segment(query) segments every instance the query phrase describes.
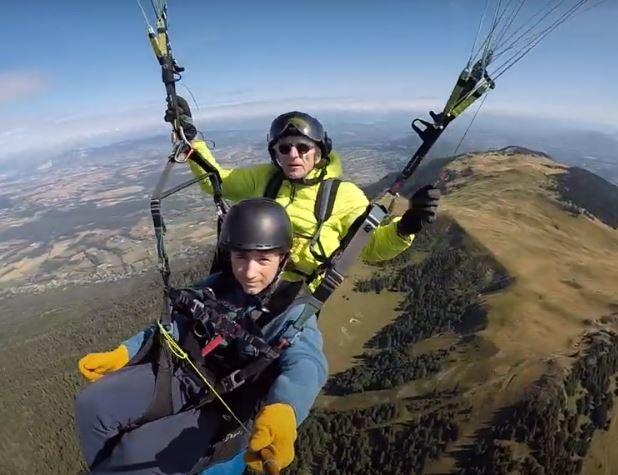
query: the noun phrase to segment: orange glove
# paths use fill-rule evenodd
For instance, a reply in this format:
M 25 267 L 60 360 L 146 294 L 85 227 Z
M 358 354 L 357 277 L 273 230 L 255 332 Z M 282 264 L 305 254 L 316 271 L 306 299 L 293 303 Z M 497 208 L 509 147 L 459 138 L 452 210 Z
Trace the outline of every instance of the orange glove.
M 117 370 L 125 366 L 129 361 L 129 356 L 127 348 L 123 345 L 119 345 L 115 350 L 109 352 L 95 353 L 90 353 L 81 358 L 78 363 L 78 367 L 81 374 L 88 382 L 92 382 L 96 381 L 106 374 Z
M 264 465 L 259 453 L 263 448 L 268 448 L 273 452 L 274 460 L 280 470 L 291 464 L 294 459 L 294 443 L 297 437 L 295 412 L 290 405 L 282 403 L 276 403 L 264 406 L 255 419 L 253 430 L 249 443 L 246 459 L 247 464 L 251 469 L 260 473 L 265 473 Z

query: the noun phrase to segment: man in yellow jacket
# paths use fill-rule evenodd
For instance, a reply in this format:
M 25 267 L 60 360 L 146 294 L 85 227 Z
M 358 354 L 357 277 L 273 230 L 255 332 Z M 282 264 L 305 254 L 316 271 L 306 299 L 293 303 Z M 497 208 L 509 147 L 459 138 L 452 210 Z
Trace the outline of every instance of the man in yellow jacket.
M 317 284 L 321 265 L 338 247 L 352 225 L 366 210 L 368 200 L 363 191 L 354 183 L 343 181 L 339 184 L 330 217 L 320 227 L 315 214 L 316 202 L 321 181 L 341 178 L 342 172 L 341 158 L 332 148 L 331 141 L 320 122 L 308 114 L 296 111 L 286 113 L 279 116 L 272 122 L 268 136 L 268 148 L 272 162 L 246 167 L 223 168 L 215 159 L 203 140 L 195 140 L 197 131 L 193 123 L 189 106 L 183 98 L 178 98 L 181 111 L 180 122 L 188 139 L 192 141 L 192 146 L 219 172 L 222 182 L 222 193 L 224 198 L 235 202 L 243 199 L 264 196 L 270 184 L 278 174 L 279 186 L 270 197 L 285 207 L 294 227 L 294 241 L 291 256 L 284 279 L 293 281 L 303 279 L 311 283 L 310 288 L 314 289 Z M 365 262 L 374 263 L 394 258 L 410 246 L 416 233 L 426 224 L 435 220 L 440 191 L 429 185 L 418 190 L 410 200 L 410 208 L 400 217 L 378 227 L 363 250 L 361 257 Z M 190 159 L 190 167 L 197 177 L 206 171 Z M 212 195 L 213 190 L 209 182 L 203 180 L 200 184 L 203 190 Z M 169 109 L 164 117 L 169 121 L 173 120 L 175 114 Z

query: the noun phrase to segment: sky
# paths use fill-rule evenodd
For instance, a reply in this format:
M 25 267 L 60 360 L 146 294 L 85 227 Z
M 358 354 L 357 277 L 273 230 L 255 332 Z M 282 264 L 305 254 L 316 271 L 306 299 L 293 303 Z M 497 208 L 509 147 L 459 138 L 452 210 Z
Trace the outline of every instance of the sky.
M 186 86 L 196 98 L 195 115 L 205 121 L 259 115 L 272 116 L 293 108 L 315 112 L 326 109 L 370 111 L 441 108 L 469 55 L 487 0 L 311 0 L 294 2 L 275 0 L 168 0 L 169 27 L 174 57 L 186 69 L 178 93 L 187 97 Z M 102 144 L 133 136 L 158 133 L 168 128 L 162 119 L 165 95 L 159 68 L 146 37 L 146 23 L 137 2 L 128 0 L 85 1 L 69 0 L 26 0 L 4 3 L 0 45 L 3 60 L 0 67 L 0 160 L 52 152 L 76 146 Z M 572 120 L 618 131 L 618 34 L 618 0 L 606 0 L 599 6 L 577 15 L 545 39 L 521 61 L 499 79 L 483 108 L 489 112 Z M 150 20 L 154 24 L 150 0 L 141 0 Z M 533 5 L 553 4 L 558 0 L 534 0 Z

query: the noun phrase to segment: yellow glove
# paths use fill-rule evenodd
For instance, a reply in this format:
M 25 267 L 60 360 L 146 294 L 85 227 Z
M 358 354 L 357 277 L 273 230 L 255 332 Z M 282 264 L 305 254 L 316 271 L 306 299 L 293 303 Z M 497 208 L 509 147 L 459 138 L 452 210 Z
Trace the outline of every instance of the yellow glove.
M 284 468 L 291 464 L 294 458 L 294 443 L 297 437 L 295 412 L 290 405 L 282 403 L 276 403 L 264 406 L 255 419 L 253 430 L 249 443 L 246 459 L 247 465 L 253 470 L 261 473 L 265 471 L 264 464 L 260 455 L 260 451 L 265 448 L 270 448 L 274 457 L 274 461 L 279 469 Z
M 90 382 L 94 382 L 106 374 L 117 370 L 125 366 L 129 361 L 129 356 L 127 348 L 123 345 L 119 345 L 115 350 L 109 352 L 95 353 L 90 353 L 81 358 L 78 363 L 78 367 L 80 372 L 85 379 Z

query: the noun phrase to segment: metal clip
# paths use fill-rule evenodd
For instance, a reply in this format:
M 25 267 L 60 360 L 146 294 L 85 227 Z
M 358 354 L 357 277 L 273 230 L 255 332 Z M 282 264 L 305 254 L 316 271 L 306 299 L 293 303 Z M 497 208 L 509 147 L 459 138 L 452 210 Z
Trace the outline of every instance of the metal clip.
M 192 304 L 193 304 L 190 310 L 193 316 L 194 315 L 195 315 L 198 310 L 202 310 L 204 307 L 204 303 L 196 299 L 193 299 Z
M 219 383 L 221 386 L 223 392 L 230 392 L 242 385 L 246 381 L 243 379 L 237 380 L 236 378 L 240 372 L 240 370 L 236 370 L 231 373 L 225 377 L 221 379 Z

